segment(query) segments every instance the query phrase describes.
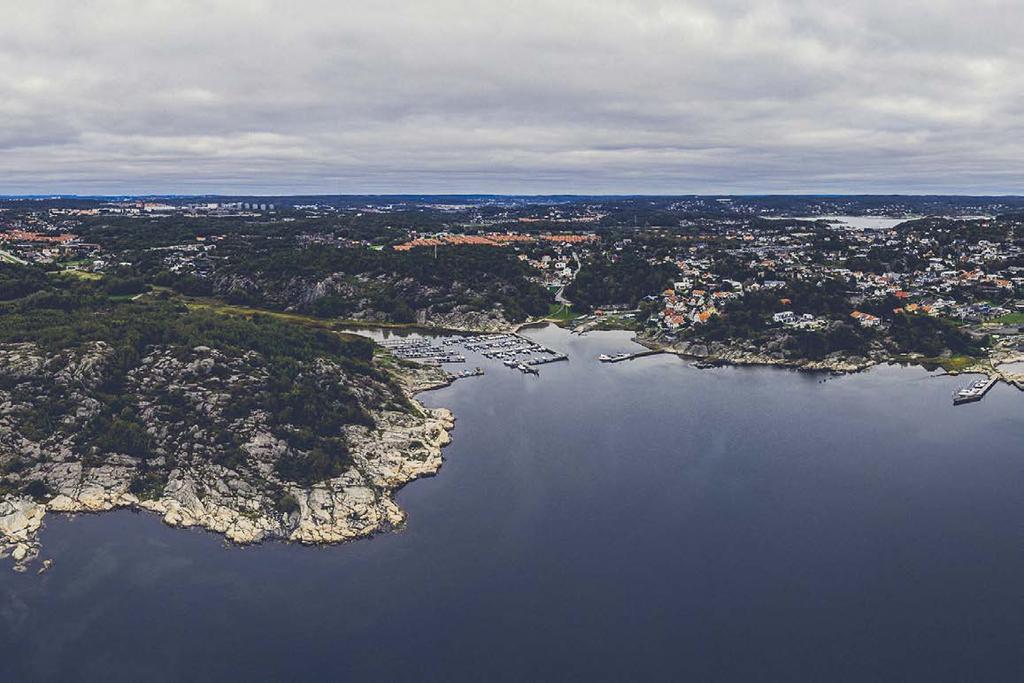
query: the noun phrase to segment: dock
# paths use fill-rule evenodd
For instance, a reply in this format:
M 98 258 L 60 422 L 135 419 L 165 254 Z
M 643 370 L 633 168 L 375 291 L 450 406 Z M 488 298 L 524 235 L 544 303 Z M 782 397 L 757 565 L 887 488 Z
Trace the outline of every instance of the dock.
M 655 350 L 650 349 L 639 352 L 633 353 L 622 353 L 613 355 L 601 354 L 598 358 L 601 362 L 610 363 L 615 363 L 665 353 L 665 350 L 653 349 Z
M 399 358 L 424 365 L 437 366 L 452 363 L 466 363 L 468 358 L 459 351 L 473 352 L 493 361 L 497 361 L 509 368 L 531 375 L 539 375 L 538 366 L 570 360 L 567 355 L 556 351 L 516 333 L 498 333 L 473 336 L 455 336 L 441 339 L 422 337 L 388 339 L 381 341 L 380 345 Z M 457 373 L 456 377 L 468 377 L 483 374 L 483 369 L 478 369 Z
M 980 401 L 988 392 L 1000 379 L 999 377 L 988 377 L 988 378 L 974 382 L 954 392 L 953 397 L 953 404 L 956 405 L 973 402 Z
M 443 363 L 465 363 L 467 358 L 449 350 L 440 348 L 428 340 L 420 338 L 415 339 L 385 340 L 379 344 L 400 358 L 419 362 L 428 365 L 437 365 Z

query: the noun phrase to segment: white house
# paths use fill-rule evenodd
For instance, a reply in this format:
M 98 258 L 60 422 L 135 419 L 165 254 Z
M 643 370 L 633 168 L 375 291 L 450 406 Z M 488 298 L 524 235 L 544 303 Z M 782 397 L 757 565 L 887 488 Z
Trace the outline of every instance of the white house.
M 796 314 L 792 311 L 784 311 L 773 314 L 773 319 L 775 323 L 790 324 L 796 322 L 797 318 Z

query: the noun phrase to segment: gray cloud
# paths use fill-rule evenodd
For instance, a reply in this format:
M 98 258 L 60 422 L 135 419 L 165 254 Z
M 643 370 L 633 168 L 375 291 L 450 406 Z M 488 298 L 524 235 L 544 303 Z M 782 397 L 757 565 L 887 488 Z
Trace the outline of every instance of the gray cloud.
M 0 33 L 0 193 L 42 192 L 898 192 L 1024 193 L 1023 53 L 1017 31 L 1024 22 L 1024 5 L 1006 0 L 850 0 L 825 3 L 815 0 L 658 2 L 651 0 L 395 0 L 355 1 L 197 0 L 5 0 Z

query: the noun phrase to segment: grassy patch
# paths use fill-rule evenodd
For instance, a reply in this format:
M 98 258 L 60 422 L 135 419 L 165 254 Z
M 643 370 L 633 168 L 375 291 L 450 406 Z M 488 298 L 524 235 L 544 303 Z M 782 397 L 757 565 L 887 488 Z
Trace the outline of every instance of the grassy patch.
M 362 337 L 350 333 L 338 332 L 336 327 L 343 326 L 342 322 L 323 319 L 301 314 L 277 311 L 247 306 L 230 304 L 213 299 L 188 298 L 183 301 L 190 310 L 204 310 L 219 314 L 249 318 L 260 316 L 268 317 L 282 322 L 333 331 L 340 336 L 347 339 L 362 339 Z
M 599 319 L 592 329 L 597 330 L 619 330 L 636 331 L 641 330 L 643 326 L 640 321 L 633 317 L 626 317 L 614 315 L 605 315 Z
M 93 262 L 89 259 L 72 259 L 74 260 L 60 261 L 59 264 L 60 265 L 67 269 L 77 269 L 83 266 L 89 265 Z
M 211 299 L 188 298 L 185 302 L 190 309 L 199 310 L 206 310 L 220 314 L 247 317 L 261 315 L 268 316 L 286 322 L 294 323 L 317 327 L 326 328 L 330 327 L 330 321 L 300 314 L 270 310 L 241 305 L 230 304 Z
M 982 359 L 966 355 L 955 355 L 946 357 L 942 356 L 924 357 L 914 357 L 902 354 L 893 357 L 893 360 L 897 362 L 921 365 L 927 369 L 941 368 L 947 372 L 954 373 L 962 372 L 966 369 L 979 363 Z
M 1024 324 L 1024 313 L 1014 312 L 994 319 L 993 322 L 1010 325 L 1020 325 Z
M 154 291 L 166 291 L 193 310 L 207 310 L 221 314 L 247 317 L 258 316 L 268 316 L 284 322 L 331 330 L 344 337 L 359 337 L 348 332 L 338 331 L 346 328 L 351 329 L 420 331 L 438 333 L 463 331 L 451 328 L 413 323 L 399 323 L 361 320 L 342 318 L 325 318 L 293 312 L 287 312 L 250 306 L 232 304 L 210 297 L 181 296 L 165 288 L 154 288 Z
M 14 264 L 23 265 L 26 263 L 22 260 L 4 251 L 0 250 L 0 262 Z
M 937 363 L 948 372 L 958 372 L 977 363 L 978 359 L 970 356 L 962 355 L 957 355 L 946 358 L 942 358 L 936 359 Z
M 77 278 L 82 280 L 95 281 L 102 279 L 102 275 L 97 273 L 75 269 L 67 269 L 69 270 L 59 271 L 57 274 L 61 276 Z
M 562 322 L 567 322 L 575 319 L 579 317 L 579 314 L 575 313 L 569 305 L 559 304 L 558 303 L 549 305 L 549 310 L 546 316 L 546 319 Z

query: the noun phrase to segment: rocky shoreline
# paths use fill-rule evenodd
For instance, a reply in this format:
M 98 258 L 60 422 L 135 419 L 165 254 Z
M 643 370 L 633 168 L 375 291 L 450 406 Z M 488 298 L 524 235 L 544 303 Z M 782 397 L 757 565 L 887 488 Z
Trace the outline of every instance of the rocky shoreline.
M 849 373 L 862 371 L 888 361 L 881 357 L 852 357 L 836 354 L 817 360 L 798 358 L 788 358 L 776 353 L 771 353 L 715 342 L 706 343 L 698 342 L 682 342 L 669 345 L 650 339 L 636 337 L 636 341 L 647 348 L 665 352 L 711 365 L 761 365 L 815 371 L 842 373 Z
M 247 426 L 245 449 L 259 476 L 247 476 L 215 462 L 193 460 L 172 470 L 158 495 L 141 495 L 131 489 L 140 467 L 138 459 L 116 453 L 97 463 L 73 457 L 67 450 L 42 459 L 28 471 L 13 475 L 19 481 L 45 481 L 51 491 L 44 497 L 0 492 L 0 558 L 12 558 L 16 570 L 24 572 L 40 553 L 39 535 L 47 514 L 97 513 L 122 508 L 144 510 L 158 514 L 168 526 L 200 528 L 218 533 L 234 544 L 251 544 L 274 540 L 307 544 L 334 544 L 392 530 L 404 524 L 405 514 L 393 499 L 396 491 L 415 479 L 436 475 L 443 463 L 442 450 L 449 442 L 455 419 L 448 409 L 427 409 L 414 398 L 418 393 L 450 384 L 454 377 L 441 368 L 390 360 L 387 371 L 407 402 L 407 406 L 384 405 L 371 411 L 373 427 L 355 424 L 345 427 L 352 465 L 341 475 L 308 487 L 280 479 L 269 464 L 286 446 L 257 422 Z M 711 365 L 759 365 L 838 373 L 860 372 L 879 364 L 900 361 L 880 353 L 867 357 L 847 357 L 837 354 L 818 360 L 798 359 L 722 343 L 685 342 L 668 345 L 654 339 L 635 337 L 635 341 L 648 348 Z M 0 363 L 16 375 L 31 376 L 58 364 L 54 358 L 46 358 L 31 344 L 0 346 Z M 64 386 L 88 386 L 109 351 L 98 343 L 53 373 Z M 1000 372 L 997 363 L 1021 360 L 1021 355 L 975 364 L 960 371 L 983 373 L 1024 389 L 1024 377 Z M 3 434 L 4 416 L 16 411 L 17 404 L 0 393 L 0 447 L 42 450 L 39 444 L 15 441 Z M 199 357 L 185 368 L 226 362 L 215 351 L 196 348 Z M 190 387 L 202 396 L 204 406 L 215 405 L 218 398 L 198 381 Z M 94 408 L 89 397 L 73 390 L 79 417 Z M 268 491 L 280 492 L 287 505 L 269 495 Z M 178 367 L 177 382 L 189 375 Z M 156 366 L 170 362 L 157 354 Z
M 649 349 L 672 354 L 709 366 L 770 366 L 814 372 L 828 372 L 838 374 L 857 373 L 882 364 L 919 364 L 932 367 L 932 363 L 923 358 L 899 358 L 876 352 L 869 357 L 835 354 L 819 360 L 781 357 L 777 355 L 737 347 L 717 342 L 713 343 L 685 342 L 669 345 L 637 336 L 635 341 Z M 947 369 L 944 373 L 949 375 L 972 374 L 984 375 L 1024 391 L 1024 373 L 1015 373 L 1002 370 L 1000 366 L 1024 361 L 1024 354 L 1003 353 L 956 369 Z
M 402 367 L 391 372 L 409 403 L 404 409 L 386 406 L 371 411 L 374 426 L 348 425 L 345 433 L 352 465 L 339 476 L 307 487 L 280 479 L 268 463 L 271 456 L 284 446 L 270 431 L 254 430 L 243 447 L 259 474 L 231 469 L 215 462 L 191 462 L 173 469 L 158 495 L 147 496 L 132 492 L 132 483 L 141 468 L 137 459 L 115 454 L 96 464 L 66 454 L 45 458 L 18 477 L 45 482 L 51 493 L 42 498 L 23 494 L 0 494 L 0 557 L 12 558 L 15 570 L 25 571 L 40 554 L 39 535 L 48 513 L 96 513 L 123 508 L 145 510 L 159 514 L 166 524 L 176 527 L 197 527 L 221 534 L 231 543 L 250 544 L 273 540 L 311 544 L 334 544 L 401 527 L 406 515 L 393 500 L 396 491 L 413 480 L 436 474 L 442 465 L 442 448 L 449 443 L 455 417 L 446 408 L 428 409 L 413 398 L 416 393 L 447 384 L 451 379 L 440 369 Z M 6 361 L 37 357 L 29 346 L 9 352 Z M 269 490 L 281 491 L 280 498 L 270 498 Z M 0 399 L 0 409 L 11 407 Z

